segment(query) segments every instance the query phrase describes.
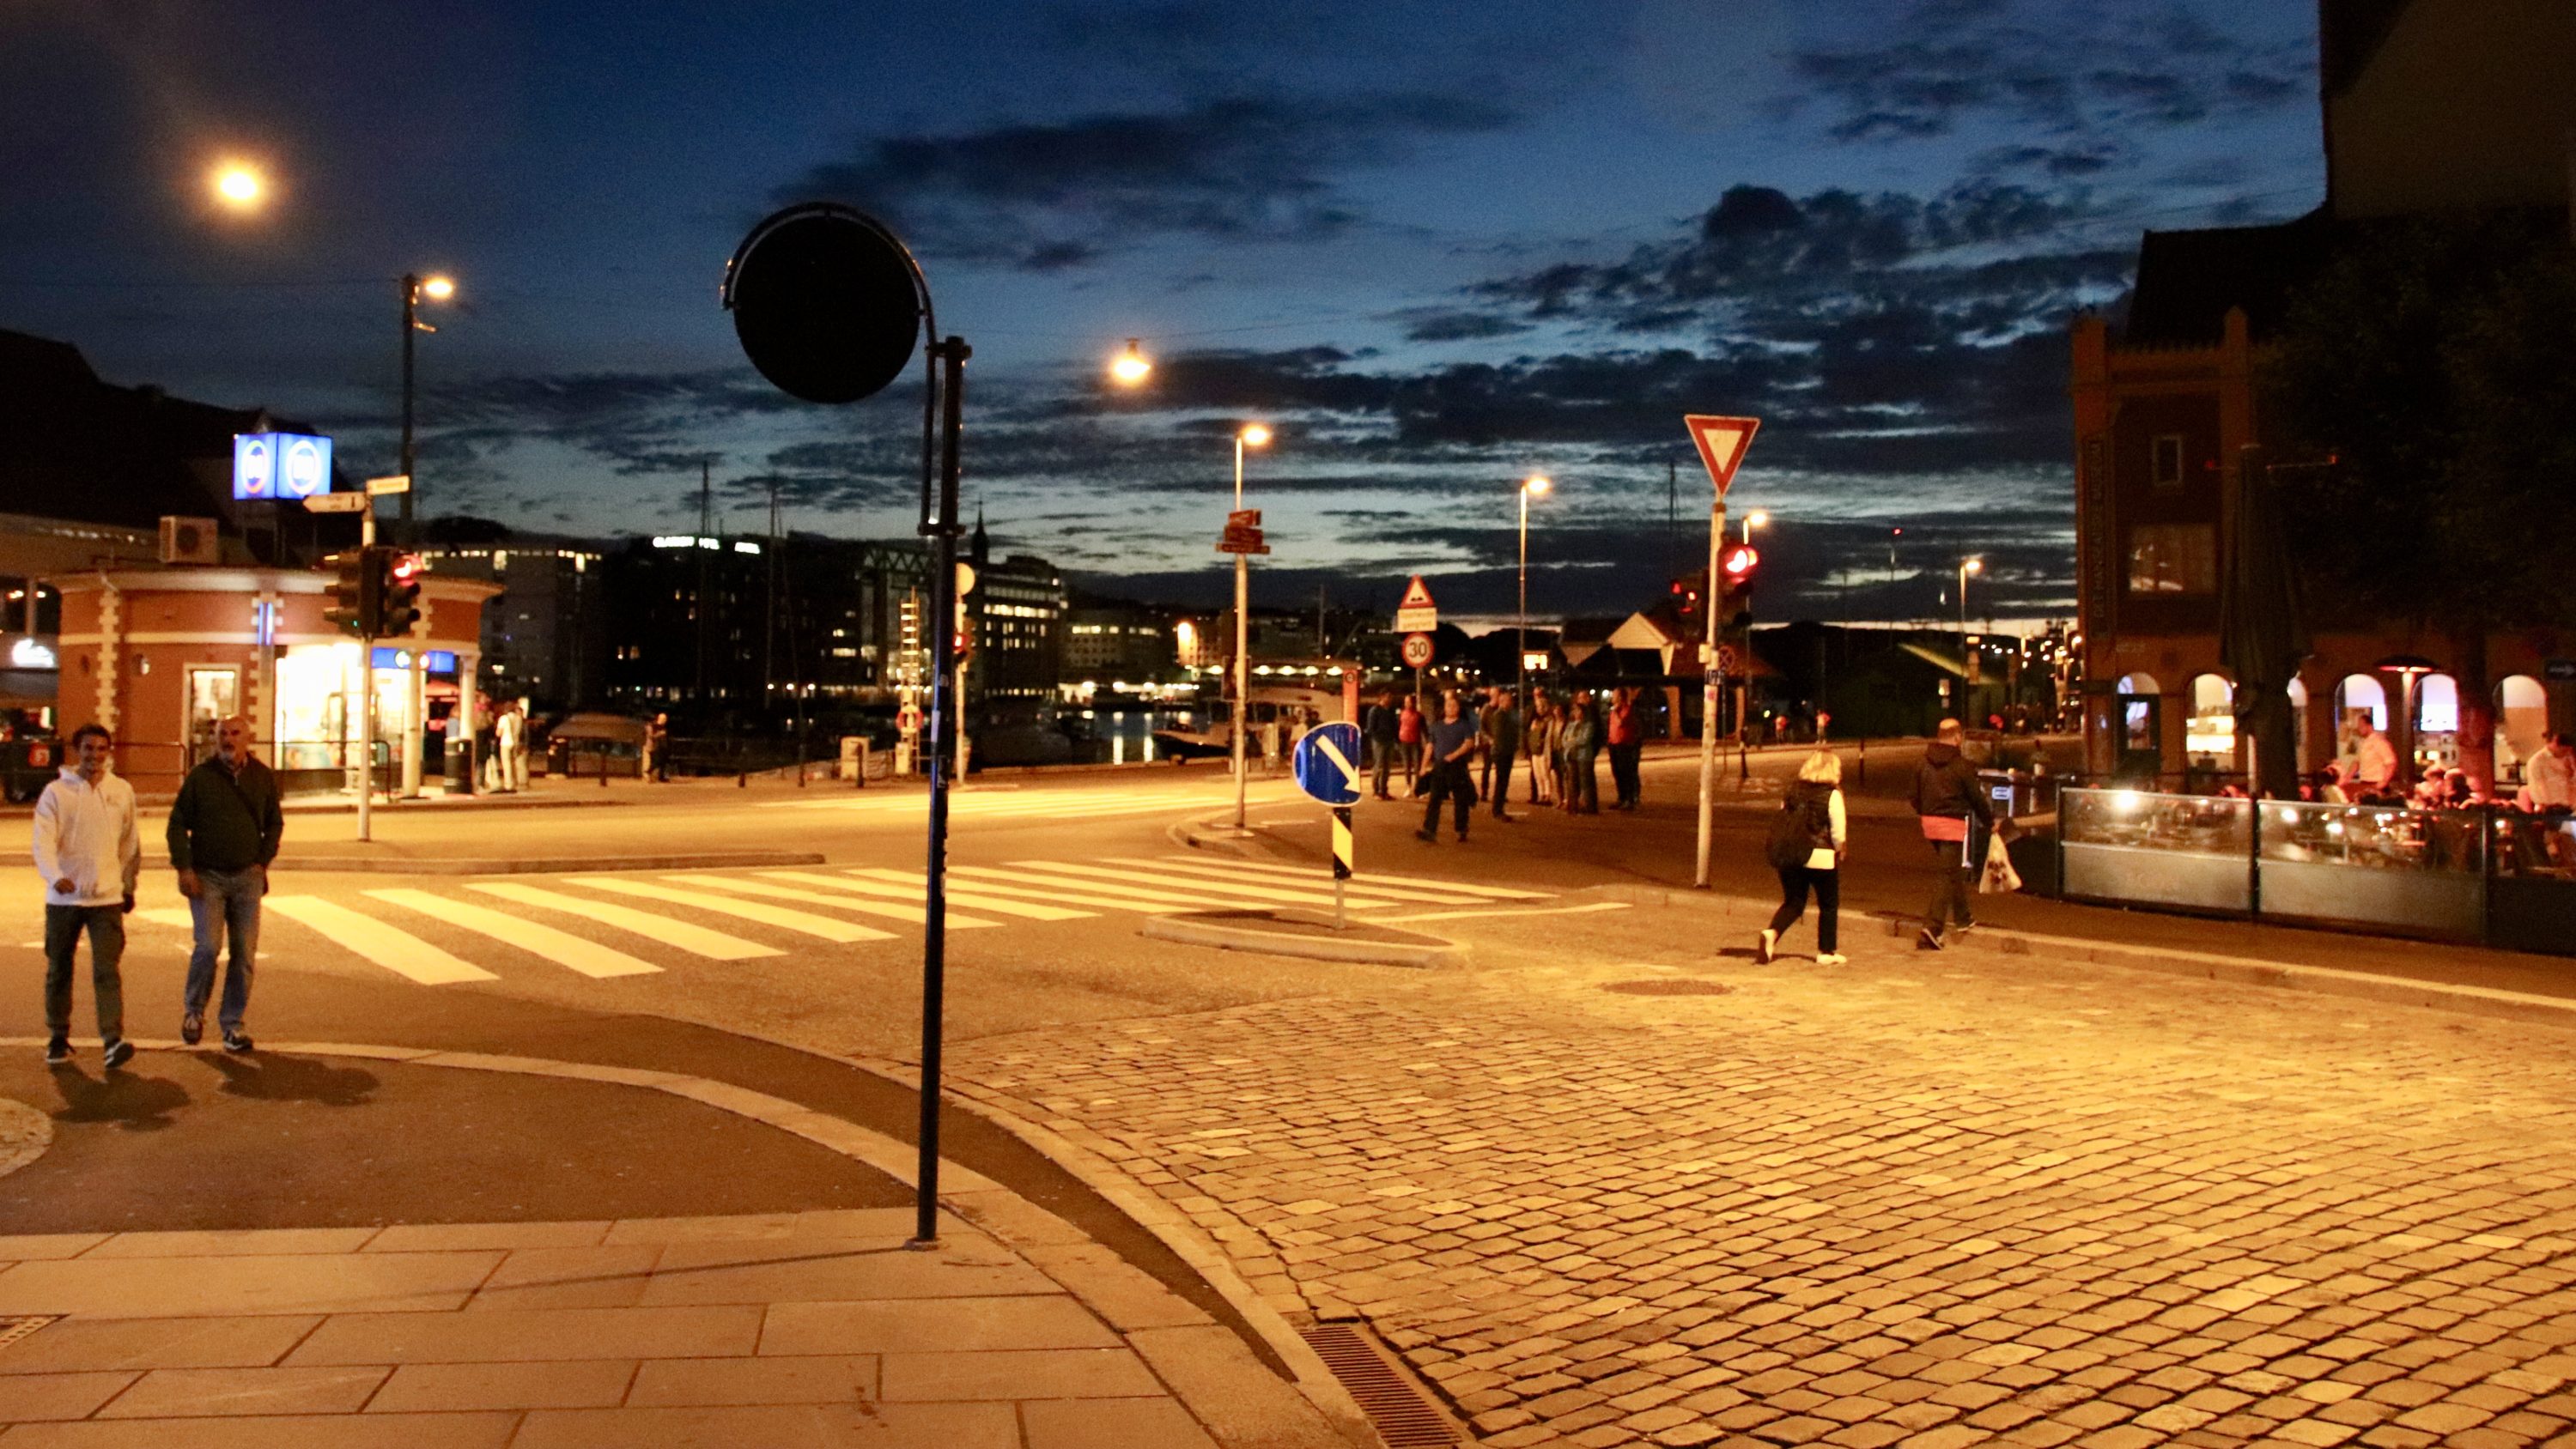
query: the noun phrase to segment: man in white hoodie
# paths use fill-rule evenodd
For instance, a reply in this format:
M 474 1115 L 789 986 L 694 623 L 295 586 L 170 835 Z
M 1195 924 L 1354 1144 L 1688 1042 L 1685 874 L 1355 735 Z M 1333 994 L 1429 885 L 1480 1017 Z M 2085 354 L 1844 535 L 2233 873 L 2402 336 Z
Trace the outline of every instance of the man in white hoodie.
M 121 956 L 124 946 L 123 916 L 133 910 L 140 863 L 135 797 L 131 786 L 110 771 L 114 743 L 108 729 L 94 723 L 81 726 L 70 739 L 78 764 L 65 766 L 40 797 L 34 813 L 33 864 L 46 885 L 45 949 L 47 961 L 44 1002 L 50 1038 L 45 1059 L 52 1064 L 68 1063 L 73 960 L 82 931 L 89 933 L 96 1009 L 106 1068 L 120 1068 L 133 1056 L 133 1047 L 122 1038 Z

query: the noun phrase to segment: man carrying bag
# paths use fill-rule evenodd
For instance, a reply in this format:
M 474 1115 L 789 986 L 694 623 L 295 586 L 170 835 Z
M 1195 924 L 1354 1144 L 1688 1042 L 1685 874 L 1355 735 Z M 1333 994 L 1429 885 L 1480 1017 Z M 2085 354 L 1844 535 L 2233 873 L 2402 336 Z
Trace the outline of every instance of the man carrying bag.
M 1944 950 L 1951 935 L 1974 926 L 1969 900 L 1972 883 L 1984 866 L 1986 838 L 1993 825 L 1992 807 L 1981 787 L 1975 769 L 1963 756 L 1964 730 L 1958 719 L 1940 720 L 1935 739 L 1927 748 L 1914 782 L 1913 805 L 1936 862 L 1937 882 L 1918 941 L 1920 950 Z

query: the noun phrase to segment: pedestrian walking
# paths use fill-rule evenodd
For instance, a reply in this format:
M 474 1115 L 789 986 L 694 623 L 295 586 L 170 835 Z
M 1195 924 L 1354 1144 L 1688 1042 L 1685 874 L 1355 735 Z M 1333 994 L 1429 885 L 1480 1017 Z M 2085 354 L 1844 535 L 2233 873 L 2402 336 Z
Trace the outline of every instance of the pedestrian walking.
M 1408 788 L 1408 798 L 1422 794 L 1422 754 L 1425 742 L 1425 722 L 1416 696 L 1406 696 L 1402 702 L 1398 715 L 1398 738 L 1399 752 Z
M 517 724 L 516 734 L 508 753 L 509 785 L 514 792 L 526 792 L 529 784 L 529 758 L 533 741 L 533 726 L 530 700 L 524 696 L 515 701 L 514 712 Z
M 1508 821 L 1514 818 L 1507 814 L 1506 807 L 1513 771 L 1522 753 L 1522 723 L 1517 701 L 1510 689 L 1495 687 L 1480 731 L 1488 744 L 1488 758 L 1490 771 L 1489 794 L 1492 816 L 1498 820 Z
M 82 933 L 89 937 L 95 1005 L 105 1067 L 120 1068 L 132 1057 L 133 1047 L 122 1038 L 121 958 L 125 942 L 123 919 L 133 908 L 141 858 L 133 789 L 112 771 L 113 737 L 107 729 L 92 722 L 76 729 L 70 741 L 77 763 L 65 765 L 39 798 L 33 818 L 33 863 L 46 886 L 44 1007 L 50 1035 L 45 1058 L 50 1065 L 68 1062 L 73 959 Z
M 1450 690 L 1441 697 L 1442 718 L 1428 727 L 1428 751 L 1431 757 L 1424 822 L 1416 836 L 1427 843 L 1436 843 L 1439 813 L 1444 799 L 1452 805 L 1454 832 L 1459 843 L 1466 841 L 1469 816 L 1475 797 L 1471 763 L 1479 742 L 1478 722 L 1464 711 L 1459 694 Z
M 1400 745 L 1400 716 L 1396 691 L 1389 689 L 1364 712 L 1363 735 L 1369 750 L 1374 798 L 1385 801 L 1393 798 L 1389 790 L 1390 776 L 1395 754 Z
M 667 713 L 657 713 L 648 724 L 644 736 L 641 774 L 646 779 L 658 782 L 667 782 L 669 743 Z
M 169 815 L 166 838 L 181 893 L 190 903 L 195 943 L 183 990 L 182 1042 L 194 1047 L 202 1038 L 206 1005 L 212 997 L 217 957 L 228 936 L 230 952 L 217 1019 L 226 1051 L 240 1053 L 254 1049 L 245 1025 L 261 925 L 261 902 L 269 887 L 268 873 L 282 842 L 283 822 L 279 789 L 272 771 L 252 754 L 251 725 L 245 717 L 233 716 L 219 722 L 215 756 L 197 765 L 184 780 Z
M 1598 814 L 1596 761 L 1600 744 L 1600 729 L 1593 710 L 1593 702 L 1588 692 L 1578 692 L 1573 697 L 1564 736 L 1566 778 L 1561 791 L 1567 813 Z
M 1545 691 L 1535 692 L 1525 746 L 1531 778 L 1531 802 L 1535 807 L 1555 804 L 1556 762 L 1562 729 L 1562 716 L 1555 702 Z
M 1635 688 L 1622 685 L 1617 689 L 1606 720 L 1606 734 L 1613 774 L 1617 809 L 1634 811 L 1641 801 L 1642 722 L 1637 717 Z
M 516 793 L 517 785 L 514 776 L 515 762 L 520 752 L 525 722 L 515 701 L 503 705 L 494 723 L 494 793 Z
M 1944 950 L 1951 935 L 1974 926 L 1969 900 L 1971 887 L 1984 862 L 1985 833 L 1993 824 L 1992 810 L 1972 766 L 1963 756 L 1964 732 L 1958 719 L 1941 719 L 1933 742 L 1928 745 L 1914 784 L 1913 802 L 1924 838 L 1930 846 L 1939 875 L 1917 946 L 1927 950 Z
M 1847 849 L 1847 817 L 1838 756 L 1827 750 L 1817 750 L 1803 763 L 1785 798 L 1770 840 L 1770 860 L 1781 882 L 1782 902 L 1756 944 L 1756 960 L 1767 965 L 1774 957 L 1779 940 L 1803 914 L 1809 894 L 1813 892 L 1817 910 L 1818 965 L 1843 965 L 1847 958 L 1838 953 L 1838 866 Z

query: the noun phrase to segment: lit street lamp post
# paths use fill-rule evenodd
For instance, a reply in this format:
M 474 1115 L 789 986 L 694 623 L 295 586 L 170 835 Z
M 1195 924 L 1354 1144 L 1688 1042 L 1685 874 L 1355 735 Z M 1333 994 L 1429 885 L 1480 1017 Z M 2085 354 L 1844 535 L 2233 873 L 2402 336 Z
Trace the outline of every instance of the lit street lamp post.
M 1749 752 L 1747 742 L 1747 717 L 1749 713 L 1751 668 L 1753 660 L 1751 606 L 1751 593 L 1746 592 L 1744 609 L 1747 626 L 1744 638 L 1743 668 L 1737 688 L 1735 721 L 1739 755 L 1739 785 L 1749 782 Z M 1764 509 L 1749 510 L 1742 520 L 1742 541 L 1749 548 L 1753 529 L 1768 524 L 1770 516 Z
M 1526 631 L 1528 614 L 1527 597 L 1527 571 L 1529 500 L 1534 496 L 1545 496 L 1552 488 L 1552 481 L 1544 475 L 1533 475 L 1521 483 L 1517 490 L 1519 506 L 1519 609 L 1516 641 L 1519 658 L 1519 670 L 1515 707 L 1521 711 L 1525 728 L 1528 708 Z
M 1959 696 L 1954 702 L 1954 715 L 1966 724 L 1969 708 L 1968 690 L 1971 673 L 1969 657 L 1968 613 L 1965 593 L 1969 576 L 1982 572 L 1982 559 L 1974 556 L 1963 558 L 1958 565 L 1957 598 L 1960 643 L 1962 648 Z
M 1247 780 L 1246 747 L 1249 719 L 1248 676 L 1248 554 L 1236 553 L 1235 558 L 1235 596 L 1236 636 L 1233 666 L 1235 704 L 1230 743 L 1236 790 L 1234 825 L 1236 832 L 1247 832 L 1246 807 Z M 1271 441 L 1271 431 L 1260 423 L 1250 423 L 1237 430 L 1234 439 L 1234 511 L 1241 512 L 1243 503 L 1245 448 L 1262 447 Z
M 403 321 L 400 474 L 415 479 L 413 487 L 402 492 L 399 513 L 404 543 L 413 545 L 414 499 L 417 489 L 414 449 L 415 333 L 437 329 L 418 320 L 418 305 L 423 296 L 436 302 L 451 299 L 456 285 L 445 275 L 422 276 L 407 272 L 401 279 Z

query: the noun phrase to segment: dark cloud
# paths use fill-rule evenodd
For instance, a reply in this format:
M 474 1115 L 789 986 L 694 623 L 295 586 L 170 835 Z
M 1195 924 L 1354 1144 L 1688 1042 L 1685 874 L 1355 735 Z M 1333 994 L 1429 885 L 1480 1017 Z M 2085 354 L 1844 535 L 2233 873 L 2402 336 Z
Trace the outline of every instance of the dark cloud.
M 2142 15 L 2136 7 L 2065 0 L 2026 0 L 1968 5 L 1941 0 L 1918 0 L 1893 25 L 1859 44 L 1805 47 L 1793 56 L 1793 71 L 1811 92 L 1829 102 L 1828 130 L 1848 141 L 1904 140 L 1947 134 L 1978 118 L 2054 136 L 2112 137 L 2140 128 L 2178 128 L 2220 116 L 2267 112 L 2295 102 L 2313 86 L 2313 41 L 2306 35 L 2259 42 L 2220 32 L 2181 3 Z
M 495 377 L 425 389 L 424 415 L 438 419 L 437 437 L 459 444 L 486 438 L 499 445 L 512 438 L 535 438 L 576 448 L 609 461 L 620 476 L 642 476 L 696 470 L 702 461 L 718 455 L 704 441 L 719 425 L 803 408 L 743 369 L 668 373 L 611 372 Z
M 882 137 L 866 142 L 854 157 L 818 165 L 776 191 L 780 200 L 838 199 L 885 214 L 934 253 L 1046 271 L 1084 265 L 1135 241 L 1169 234 L 1234 239 L 1307 239 L 1341 234 L 1362 218 L 1334 181 L 1339 172 L 1403 163 L 1424 140 L 1500 130 L 1514 117 L 1496 104 L 1465 96 L 1417 93 L 1334 100 L 1229 97 L 1166 112 L 1103 113 L 1060 122 L 1008 124 L 977 132 Z

